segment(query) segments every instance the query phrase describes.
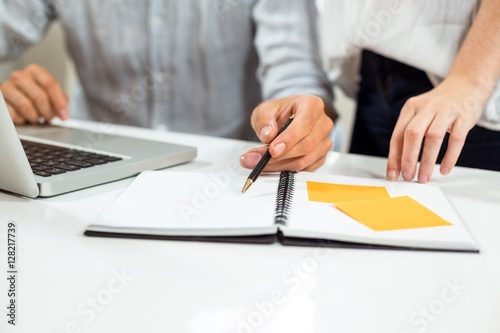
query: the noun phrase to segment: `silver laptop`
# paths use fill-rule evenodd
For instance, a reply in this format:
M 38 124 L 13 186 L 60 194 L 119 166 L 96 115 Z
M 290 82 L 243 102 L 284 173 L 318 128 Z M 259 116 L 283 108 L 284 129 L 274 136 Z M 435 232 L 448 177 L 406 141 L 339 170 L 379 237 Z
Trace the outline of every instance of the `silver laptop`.
M 100 133 L 49 125 L 14 127 L 3 97 L 0 91 L 0 190 L 6 191 L 33 198 L 52 196 L 136 175 L 142 171 L 164 168 L 190 161 L 196 157 L 196 148 L 187 146 Z

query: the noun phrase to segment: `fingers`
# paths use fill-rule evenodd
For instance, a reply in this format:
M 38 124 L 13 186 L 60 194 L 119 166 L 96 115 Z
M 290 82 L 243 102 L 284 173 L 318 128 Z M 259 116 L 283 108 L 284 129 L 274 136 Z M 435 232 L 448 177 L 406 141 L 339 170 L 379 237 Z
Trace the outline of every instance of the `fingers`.
M 429 126 L 433 120 L 434 114 L 424 111 L 415 115 L 406 126 L 403 137 L 404 139 L 404 143 L 401 156 L 401 173 L 404 180 L 410 181 L 415 177 L 417 165 L 424 136 L 427 138 Z M 439 151 L 440 144 L 439 143 L 438 150 Z
M 62 88 L 55 78 L 47 71 L 43 68 L 39 66 L 33 65 L 29 70 L 32 74 L 36 81 L 48 95 L 52 107 L 53 113 L 60 117 L 62 120 L 67 119 L 68 115 L 67 106 L 68 102 L 66 94 L 63 92 Z
M 7 102 L 7 107 L 14 124 L 17 126 L 18 125 L 24 125 L 26 122 L 24 118 L 20 116 L 16 110 L 15 111 L 14 107 Z
M 7 103 L 10 107 L 9 110 L 14 113 L 23 118 L 26 122 L 31 123 L 37 123 L 39 120 L 39 116 L 34 106 L 29 98 L 19 90 L 12 87 L 8 86 L 6 87 L 2 87 L 2 91 L 5 99 Z
M 264 146 L 262 147 L 254 148 L 249 150 L 244 154 L 240 157 L 240 162 L 241 166 L 245 167 L 250 169 L 255 167 L 264 155 L 268 148 L 268 146 Z
M 293 106 L 295 118 L 285 131 L 273 140 L 269 147 L 271 155 L 276 158 L 286 154 L 287 158 L 299 156 L 312 152 L 317 144 L 326 137 L 329 137 L 329 134 L 333 128 L 333 123 L 330 118 L 325 115 L 323 101 L 315 96 L 315 99 L 306 98 L 297 101 Z
M 277 145 L 285 142 L 286 150 L 291 148 L 311 132 L 319 118 L 329 120 L 325 113 L 324 101 L 319 97 L 307 95 L 302 96 L 295 96 L 267 101 L 258 106 L 252 113 L 251 122 L 253 129 L 263 143 L 268 144 L 272 142 L 270 149 L 274 157 L 278 157 L 280 152 L 285 153 Z M 289 126 L 287 130 L 277 137 L 278 132 L 292 114 L 296 114 L 294 120 Z M 330 125 L 333 129 L 333 124 L 330 119 Z
M 420 165 L 418 169 L 418 182 L 427 183 L 431 178 L 445 136 L 449 131 L 448 145 L 440 167 L 440 172 L 445 175 L 449 173 L 456 163 L 463 148 L 468 131 L 474 127 L 480 116 L 483 107 L 478 103 L 472 107 L 466 102 L 470 95 L 471 87 L 462 82 L 446 81 L 431 91 L 422 95 L 409 99 L 402 109 L 391 139 L 387 168 L 387 180 L 397 180 L 401 174 L 404 180 L 408 181 L 413 180 L 416 174 L 419 156 L 421 153 Z
M 280 171 L 284 170 L 303 171 L 313 171 L 323 165 L 326 159 L 327 152 L 331 149 L 332 143 L 329 138 L 325 138 L 325 139 L 318 143 L 313 150 L 310 151 L 306 154 L 294 156 L 285 155 L 281 158 L 271 160 L 264 170 L 267 171 Z
M 291 116 L 292 106 L 290 103 L 280 104 L 273 100 L 260 104 L 252 113 L 251 120 L 251 124 L 258 137 L 263 143 L 268 144 L 275 138 L 279 130 L 278 126 L 284 124 L 283 118 L 287 118 Z M 286 117 L 285 112 L 290 109 L 290 114 Z M 280 125 L 277 121 L 281 119 Z
M 332 143 L 329 138 L 325 138 L 315 146 L 315 148 L 307 154 L 296 156 L 290 156 L 287 154 L 279 158 L 272 158 L 263 171 L 269 172 L 287 170 L 300 171 L 314 171 L 323 165 L 326 159 L 327 152 L 331 149 Z M 251 169 L 258 163 L 268 148 L 267 146 L 252 149 L 240 157 L 240 164 L 244 167 Z
M 401 111 L 390 141 L 390 147 L 387 166 L 386 176 L 388 180 L 394 181 L 398 179 L 400 175 L 401 171 L 401 161 L 404 144 L 404 137 L 405 129 L 408 124 L 411 120 L 415 113 L 414 109 L 406 103 Z
M 434 167 L 445 136 L 454 119 L 450 118 L 448 114 L 438 113 L 430 125 L 425 134 L 425 141 L 418 174 L 418 182 L 423 183 L 427 183 L 431 178 Z M 461 151 L 461 146 L 459 152 Z M 458 155 L 456 157 L 458 160 Z
M 315 96 L 303 95 L 269 101 L 262 104 L 253 112 L 251 120 L 253 128 L 261 140 L 265 143 L 270 143 L 269 150 L 273 158 L 264 170 L 269 171 L 292 170 L 315 170 L 324 163 L 326 156 L 332 145 L 329 134 L 333 128 L 333 121 L 326 114 L 323 100 Z M 254 168 L 268 147 L 262 147 L 257 149 L 251 149 L 241 157 L 241 165 L 248 168 Z M 285 131 L 277 135 L 279 130 L 292 114 L 296 116 Z
M 67 98 L 56 79 L 51 74 L 41 67 L 36 65 L 29 65 L 25 70 L 13 72 L 9 78 L 0 88 L 9 106 L 9 110 L 13 119 L 16 124 L 27 123 L 37 123 L 42 119 L 47 121 L 58 115 L 62 119 L 68 119 L 67 104 Z
M 24 98 L 29 101 L 29 110 L 27 106 L 23 112 L 26 112 L 26 115 L 30 122 L 37 122 L 38 118 L 42 117 L 49 120 L 54 116 L 48 95 L 44 92 L 42 88 L 33 80 L 28 79 L 23 77 L 23 78 L 15 82 L 17 90 L 13 93 L 22 94 Z M 22 106 L 18 103 L 14 103 L 20 108 Z M 27 105 L 28 103 L 26 100 L 22 102 Z
M 422 111 L 419 107 L 417 99 L 411 98 L 405 104 L 402 109 L 391 138 L 386 174 L 387 179 L 393 181 L 397 180 L 401 174 L 405 180 L 412 180 L 415 175 L 419 156 L 423 139 L 434 116 L 432 112 Z
M 418 100 L 412 98 L 407 101 L 402 109 L 391 138 L 390 149 L 388 159 L 386 176 L 388 180 L 397 180 L 401 174 L 404 180 L 409 181 L 413 180 L 416 174 L 420 152 L 422 152 L 421 162 L 418 175 L 419 182 L 425 183 L 429 181 L 431 177 L 437 157 L 449 124 L 446 114 L 433 112 L 433 108 L 423 108 L 418 104 Z M 422 144 L 425 137 L 425 143 L 422 151 Z
M 328 118 L 323 121 L 317 121 L 314 127 L 306 132 L 302 129 L 296 130 L 298 131 L 302 130 L 304 134 L 302 139 L 293 146 L 285 153 L 274 159 L 274 161 L 278 161 L 281 159 L 285 159 L 298 158 L 309 155 L 313 155 L 318 150 L 324 154 L 325 154 L 332 148 L 332 142 L 329 134 L 333 128 L 333 124 L 329 118 Z M 297 168 L 301 171 L 305 166 Z M 270 147 L 272 147 L 275 142 L 273 142 Z M 311 157 L 307 160 L 311 161 Z
M 471 129 L 469 125 L 462 121 L 458 121 L 453 125 L 448 142 L 448 147 L 446 152 L 441 163 L 440 170 L 440 174 L 447 175 L 455 165 L 458 159 L 464 145 L 468 131 Z

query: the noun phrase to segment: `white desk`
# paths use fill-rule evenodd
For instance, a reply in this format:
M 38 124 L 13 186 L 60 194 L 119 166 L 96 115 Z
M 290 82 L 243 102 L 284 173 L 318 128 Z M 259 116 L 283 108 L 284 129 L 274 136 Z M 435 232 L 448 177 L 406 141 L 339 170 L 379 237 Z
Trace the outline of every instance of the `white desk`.
M 327 253 L 324 249 L 261 245 L 250 245 L 98 238 L 85 237 L 82 233 L 91 220 L 98 214 L 130 183 L 128 179 L 48 199 L 32 200 L 0 193 L 0 252 L 2 275 L 0 280 L 1 332 L 291 332 L 388 332 L 392 333 L 435 332 L 500 333 L 500 173 L 457 168 L 449 176 L 443 177 L 435 173 L 434 178 L 461 215 L 482 248 L 480 254 L 339 249 Z M 179 166 L 175 170 L 215 171 L 223 169 L 230 163 L 235 163 L 250 144 L 239 141 L 157 132 L 141 129 L 113 126 L 107 131 L 194 145 L 199 148 L 199 157 L 192 163 Z M 17 327 L 7 326 L 6 241 L 6 222 L 16 220 L 18 227 L 18 270 Z M 372 177 L 384 177 L 386 161 L 377 158 L 332 154 L 320 172 Z M 91 123 L 71 121 L 70 125 L 91 128 Z M 116 276 L 123 272 L 130 277 L 120 280 Z

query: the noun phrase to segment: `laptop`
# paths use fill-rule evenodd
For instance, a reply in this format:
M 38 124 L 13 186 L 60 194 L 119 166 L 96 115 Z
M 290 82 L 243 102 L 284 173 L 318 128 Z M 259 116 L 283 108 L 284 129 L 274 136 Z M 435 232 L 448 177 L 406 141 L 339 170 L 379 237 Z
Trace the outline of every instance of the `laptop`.
M 196 157 L 197 151 L 194 147 L 115 135 L 51 125 L 29 126 L 14 127 L 3 96 L 0 91 L 0 190 L 14 193 L 32 198 L 39 197 L 48 197 L 133 176 L 145 170 L 159 169 L 191 161 Z

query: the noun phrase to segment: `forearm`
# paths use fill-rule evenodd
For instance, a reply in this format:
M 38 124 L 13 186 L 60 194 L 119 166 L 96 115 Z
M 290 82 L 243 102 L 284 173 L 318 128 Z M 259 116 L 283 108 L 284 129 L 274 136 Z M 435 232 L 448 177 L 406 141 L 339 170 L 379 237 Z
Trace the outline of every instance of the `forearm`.
M 487 99 L 500 76 L 500 0 L 483 0 L 477 16 L 452 65 L 448 77 L 454 77 L 464 79 L 473 84 L 484 89 L 488 90 L 489 94 L 484 97 Z
M 256 28 L 255 45 L 260 58 L 259 75 L 263 89 L 263 95 L 265 99 L 278 98 L 302 94 L 308 94 L 317 96 L 323 99 L 328 106 L 332 104 L 332 90 L 322 67 L 319 50 L 316 23 L 316 11 L 313 0 L 261 0 L 256 5 L 253 12 Z

